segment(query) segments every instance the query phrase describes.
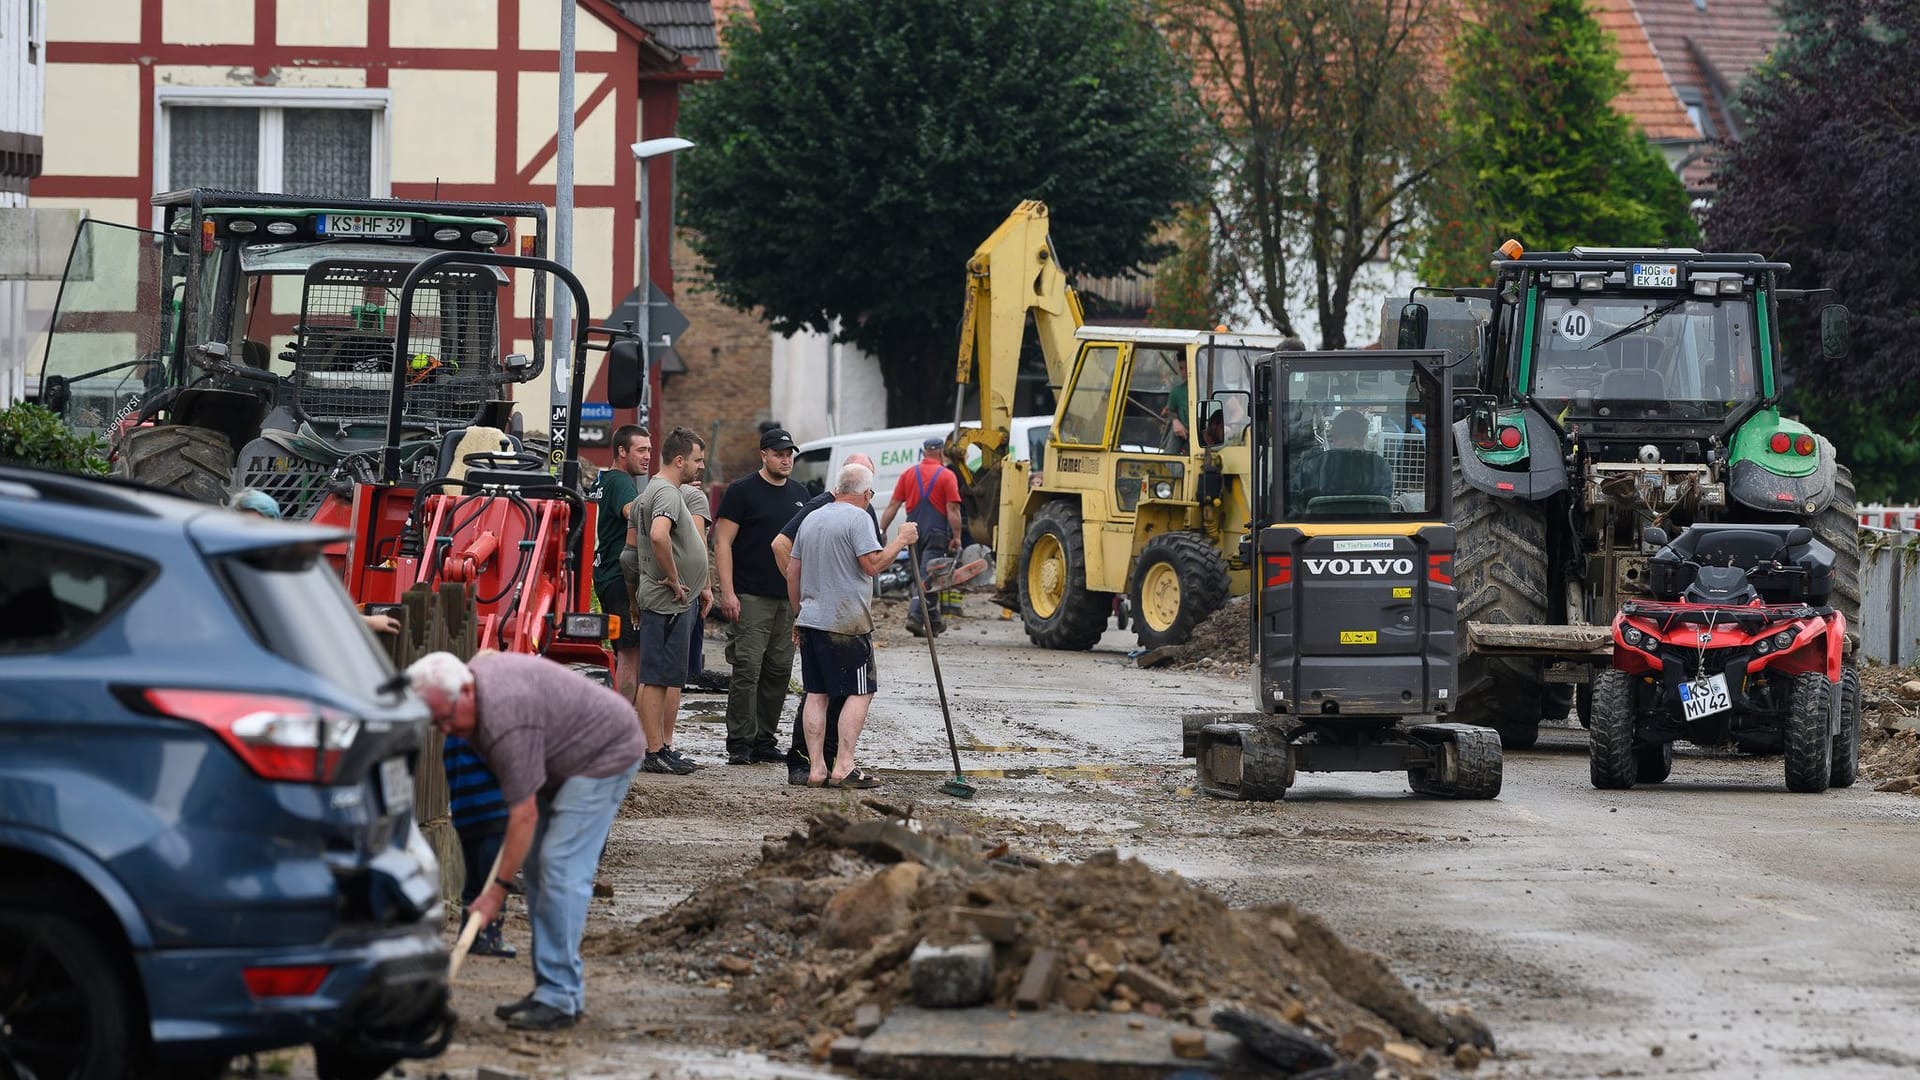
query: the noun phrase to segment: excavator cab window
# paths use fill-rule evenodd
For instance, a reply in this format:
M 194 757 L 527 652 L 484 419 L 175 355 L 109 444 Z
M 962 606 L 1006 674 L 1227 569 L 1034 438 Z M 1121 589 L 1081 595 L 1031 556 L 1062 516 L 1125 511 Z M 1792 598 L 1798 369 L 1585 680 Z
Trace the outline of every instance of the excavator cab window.
M 1156 453 L 1185 453 L 1192 419 L 1184 346 L 1137 345 L 1134 350 L 1122 412 L 1117 448 L 1126 451 Z
M 1059 418 L 1059 440 L 1063 445 L 1105 447 L 1110 398 L 1118 365 L 1120 346 L 1111 344 L 1092 344 L 1085 348 L 1066 405 Z

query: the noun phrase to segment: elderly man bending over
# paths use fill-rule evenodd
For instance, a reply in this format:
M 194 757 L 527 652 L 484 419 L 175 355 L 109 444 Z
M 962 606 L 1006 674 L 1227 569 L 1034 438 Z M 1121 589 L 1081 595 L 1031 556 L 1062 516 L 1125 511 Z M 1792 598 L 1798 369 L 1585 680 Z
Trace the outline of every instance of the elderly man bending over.
M 533 931 L 534 990 L 523 999 L 495 1010 L 512 1028 L 551 1030 L 574 1026 L 584 1006 L 584 974 L 579 951 L 596 870 L 612 821 L 644 756 L 644 744 L 632 705 L 625 698 L 552 661 L 527 655 L 488 653 L 465 664 L 450 653 L 436 652 L 417 660 L 406 672 L 413 689 L 428 706 L 440 731 L 471 741 L 497 777 L 510 814 L 495 876 L 468 909 L 490 923 L 504 905 L 508 884 L 524 864 L 526 898 Z
M 874 494 L 872 471 L 863 465 L 847 464 L 839 472 L 834 489 L 834 501 L 809 515 L 799 529 L 785 571 L 795 616 L 794 637 L 801 659 L 805 698 L 803 724 L 810 767 L 808 786 L 871 788 L 878 782 L 854 766 L 854 749 L 878 683 L 871 634 L 871 580 L 919 537 L 914 521 L 905 521 L 892 543 L 881 546 L 868 511 Z M 827 708 L 830 697 L 846 698 L 839 722 L 839 747 L 829 774 L 824 747 Z

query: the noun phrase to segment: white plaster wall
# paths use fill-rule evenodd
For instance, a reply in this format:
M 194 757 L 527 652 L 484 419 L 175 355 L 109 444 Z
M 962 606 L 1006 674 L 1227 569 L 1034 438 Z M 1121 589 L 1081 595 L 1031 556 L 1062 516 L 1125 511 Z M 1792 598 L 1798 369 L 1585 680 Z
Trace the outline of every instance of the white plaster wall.
M 771 418 L 784 424 L 799 443 L 838 433 L 890 427 L 887 416 L 885 388 L 878 361 L 849 345 L 838 346 L 837 407 L 830 423 L 827 370 L 833 348 L 827 335 L 807 332 L 787 337 L 772 337 Z

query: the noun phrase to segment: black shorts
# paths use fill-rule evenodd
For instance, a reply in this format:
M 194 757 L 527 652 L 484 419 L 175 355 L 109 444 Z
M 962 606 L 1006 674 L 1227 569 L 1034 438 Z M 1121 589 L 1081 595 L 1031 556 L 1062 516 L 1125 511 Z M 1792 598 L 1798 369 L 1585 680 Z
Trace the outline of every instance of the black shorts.
M 639 612 L 639 645 L 640 649 L 639 684 L 680 688 L 685 686 L 688 676 L 690 643 L 693 627 L 698 618 L 696 611 L 690 609 L 671 615 L 644 610 Z
M 877 672 L 871 634 L 849 635 L 800 626 L 799 654 L 801 659 L 803 688 L 807 693 L 841 697 L 871 695 L 877 690 Z
M 613 641 L 613 647 L 617 650 L 637 648 L 640 642 L 639 629 L 631 610 L 630 597 L 624 578 L 615 577 L 603 583 L 596 581 L 595 590 L 602 612 L 620 619 L 620 633 Z

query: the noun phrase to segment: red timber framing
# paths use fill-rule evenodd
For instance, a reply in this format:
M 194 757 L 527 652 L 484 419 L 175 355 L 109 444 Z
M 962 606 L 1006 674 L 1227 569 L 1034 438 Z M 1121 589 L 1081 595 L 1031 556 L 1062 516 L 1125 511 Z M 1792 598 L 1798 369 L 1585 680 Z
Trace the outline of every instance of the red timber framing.
M 534 179 L 554 159 L 558 138 L 552 135 L 525 160 L 519 159 L 520 74 L 556 72 L 560 58 L 554 49 L 521 46 L 521 0 L 472 0 L 476 16 L 495 19 L 495 49 L 403 47 L 392 45 L 393 0 L 325 0 L 335 5 L 365 3 L 365 45 L 279 45 L 277 0 L 253 0 L 252 43 L 178 44 L 163 40 L 163 0 L 140 0 L 139 43 L 49 42 L 49 63 L 136 65 L 140 99 L 138 173 L 131 176 L 44 175 L 32 181 L 32 196 L 147 201 L 156 192 L 155 141 L 159 121 L 156 70 L 177 65 L 253 72 L 255 85 L 270 88 L 282 70 L 322 73 L 328 68 L 364 70 L 366 89 L 386 89 L 396 68 L 496 73 L 494 146 L 472 149 L 493 154 L 494 183 L 394 181 L 390 189 L 394 198 L 555 202 L 554 184 Z M 594 19 L 613 32 L 614 49 L 577 51 L 576 71 L 606 76 L 576 102 L 576 129 L 601 110 L 613 110 L 613 183 L 578 184 L 573 195 L 578 209 L 605 208 L 612 210 L 611 235 L 575 234 L 575 255 L 597 244 L 610 246 L 611 279 L 589 299 L 596 322 L 632 291 L 637 281 L 638 174 L 628 143 L 673 134 L 682 84 L 719 74 L 691 70 L 692 61 L 657 44 L 607 0 L 578 0 L 581 20 Z M 671 159 L 654 162 L 650 183 L 650 280 L 672 295 Z M 666 423 L 658 372 L 653 374 L 654 426 Z M 291 334 L 294 316 L 281 314 L 263 329 L 272 334 Z M 532 429 L 541 426 L 545 401 L 530 401 L 524 407 Z M 596 373 L 588 398 L 604 401 L 604 375 Z M 395 99 L 388 115 L 403 113 L 410 103 Z M 606 451 L 588 450 L 588 458 L 605 459 Z M 548 380 L 528 384 L 536 393 Z M 323 85 L 309 78 L 300 85 Z

